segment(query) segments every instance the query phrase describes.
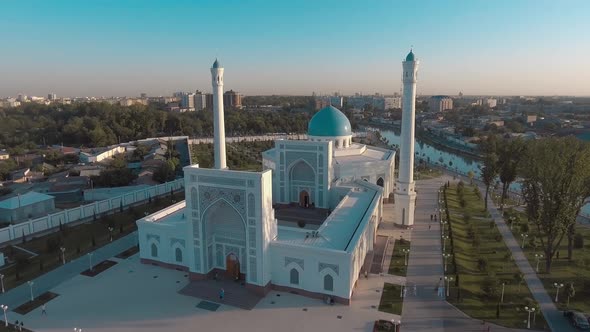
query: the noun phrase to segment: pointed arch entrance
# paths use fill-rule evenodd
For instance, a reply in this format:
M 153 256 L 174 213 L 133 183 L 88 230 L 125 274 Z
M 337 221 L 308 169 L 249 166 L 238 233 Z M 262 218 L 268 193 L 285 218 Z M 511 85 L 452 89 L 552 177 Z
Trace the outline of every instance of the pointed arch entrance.
M 299 205 L 303 207 L 308 207 L 309 205 L 309 194 L 306 190 L 302 190 L 299 195 Z
M 239 259 L 237 255 L 233 253 L 231 253 L 226 256 L 226 276 L 229 278 L 233 280 L 239 279 L 240 275 L 240 263 Z
M 205 211 L 202 218 L 203 222 L 203 229 L 206 264 L 206 271 L 210 271 L 215 268 L 225 270 L 228 277 L 234 278 L 246 273 L 246 266 L 241 264 L 240 261 L 245 261 L 246 249 L 246 233 L 245 224 L 240 214 L 233 206 L 223 199 L 220 199 L 208 207 Z

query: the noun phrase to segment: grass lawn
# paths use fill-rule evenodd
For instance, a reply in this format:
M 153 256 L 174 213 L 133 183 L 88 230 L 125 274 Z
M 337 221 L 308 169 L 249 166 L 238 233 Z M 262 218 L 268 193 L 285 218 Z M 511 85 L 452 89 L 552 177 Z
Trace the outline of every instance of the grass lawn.
M 402 310 L 403 300 L 400 296 L 401 288 L 403 286 L 385 283 L 382 293 L 378 310 L 384 312 L 394 314 L 401 315 Z
M 443 174 L 441 170 L 432 168 L 418 168 L 414 173 L 414 179 L 417 180 L 425 180 L 439 177 Z
M 61 265 L 62 263 L 60 247 L 64 247 L 66 262 L 70 261 L 109 243 L 110 239 L 108 226 L 112 227 L 112 233 L 113 241 L 136 230 L 137 228 L 135 221 L 145 215 L 145 213 L 151 214 L 177 201 L 184 199 L 184 189 L 171 198 L 169 194 L 158 198 L 153 198 L 152 202 L 113 214 L 97 218 L 97 220 L 74 226 L 64 225 L 61 231 L 27 240 L 15 245 L 37 254 L 35 257 L 11 246 L 0 249 L 4 255 L 16 263 L 2 269 L 0 273 L 4 274 L 4 287 L 8 290 L 35 278 Z
M 407 272 L 407 267 L 405 263 L 405 255 L 402 249 L 410 249 L 410 241 L 405 240 L 401 240 L 397 239 L 399 240 L 395 240 L 393 251 L 393 255 L 392 255 L 388 272 L 389 274 L 403 276 L 405 277 Z
M 483 201 L 472 186 L 466 185 L 463 190 L 463 205 L 457 190 L 457 185 L 451 185 L 446 192 L 452 230 L 452 246 L 447 241 L 447 252 L 454 255 L 455 263 L 450 259 L 448 266 L 448 275 L 455 279 L 451 284 L 450 295 L 447 300 L 471 317 L 513 328 L 524 328 L 523 322 L 528 316 L 523 310 L 527 300 L 532 298 L 530 291 L 524 282 L 520 284 L 516 281 L 514 275 L 520 273 L 518 268 L 512 259 L 510 251 L 506 246 L 497 228 L 484 209 Z M 546 329 L 546 324 L 541 314 L 536 316 L 535 329 Z M 500 307 L 499 318 L 497 318 L 497 305 L 500 301 L 502 284 L 505 283 L 504 302 Z M 456 278 L 460 281 L 457 287 Z
M 582 235 L 584 239 L 583 244 L 583 248 L 573 248 L 573 258 L 570 262 L 567 258 L 567 238 L 564 238 L 559 248 L 559 259 L 555 255 L 552 265 L 550 274 L 546 273 L 544 258 L 540 260 L 538 275 L 543 283 L 549 295 L 554 298 L 556 293 L 556 289 L 553 284 L 557 282 L 565 284 L 574 282 L 575 295 L 570 299 L 569 308 L 589 314 L 590 314 L 590 228 L 586 226 L 577 225 L 576 232 Z M 537 261 L 534 254 L 542 254 L 540 246 L 535 250 L 533 242 L 535 237 L 539 237 L 535 225 L 530 224 L 528 235 L 524 251 L 531 265 L 535 269 Z M 512 231 L 515 237 L 521 241 L 521 236 L 522 232 L 521 225 L 525 223 L 527 219 L 526 214 L 512 209 L 507 209 L 505 215 L 505 219 L 518 215 L 521 224 L 512 226 Z M 559 309 L 563 310 L 567 309 L 567 297 L 564 286 L 560 291 L 557 305 Z

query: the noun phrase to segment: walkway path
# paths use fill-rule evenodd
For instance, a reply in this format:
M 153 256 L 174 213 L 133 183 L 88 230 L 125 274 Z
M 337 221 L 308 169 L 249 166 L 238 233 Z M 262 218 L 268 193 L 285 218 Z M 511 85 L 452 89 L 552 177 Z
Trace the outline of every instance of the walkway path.
M 84 255 L 33 280 L 34 281 L 33 292 L 35 297 L 55 287 L 77 275 L 89 268 L 89 258 Z M 133 232 L 94 251 L 92 259 L 93 265 L 95 265 L 102 261 L 110 258 L 132 247 L 137 244 L 137 232 Z M 7 305 L 12 309 L 30 300 L 30 290 L 28 284 L 26 283 L 9 290 L 5 293 L 0 295 L 0 303 Z
M 422 331 L 434 332 L 445 331 L 482 331 L 490 326 L 492 331 L 517 331 L 492 324 L 482 325 L 480 320 L 470 318 L 450 304 L 436 296 L 435 287 L 443 273 L 443 263 L 441 257 L 442 252 L 440 236 L 440 224 L 432 222 L 429 230 L 430 216 L 438 207 L 438 191 L 444 181 L 450 180 L 446 177 L 420 181 L 417 184 L 418 198 L 416 208 L 414 229 L 413 229 L 408 271 L 406 282 L 409 285 L 417 284 L 417 296 L 412 295 L 405 298 L 402 313 L 402 331 Z
M 533 296 L 540 306 L 544 316 L 552 331 L 564 332 L 571 331 L 577 331 L 570 324 L 560 311 L 556 307 L 552 299 L 548 294 L 533 268 L 529 262 L 520 246 L 520 244 L 515 237 L 504 220 L 501 213 L 494 204 L 490 198 L 488 198 L 488 209 L 498 228 L 504 239 L 507 246 L 511 251 L 515 261 L 521 271 L 525 276 L 525 280 Z M 485 191 L 485 188 L 479 188 L 481 190 Z

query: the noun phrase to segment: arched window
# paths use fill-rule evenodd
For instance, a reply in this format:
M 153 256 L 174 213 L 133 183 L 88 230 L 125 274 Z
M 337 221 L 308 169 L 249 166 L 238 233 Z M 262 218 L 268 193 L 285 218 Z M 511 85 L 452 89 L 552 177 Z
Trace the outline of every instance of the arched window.
M 151 256 L 154 257 L 158 257 L 158 249 L 156 244 L 154 243 L 152 243 L 151 246 Z
M 183 259 L 182 254 L 182 250 L 180 248 L 176 248 L 175 251 L 175 258 L 176 262 L 182 262 Z
M 331 275 L 327 274 L 324 277 L 324 290 L 331 291 L 333 291 L 333 278 Z
M 290 271 L 290 283 L 296 285 L 300 284 L 299 283 L 299 273 L 297 269 L 293 268 Z

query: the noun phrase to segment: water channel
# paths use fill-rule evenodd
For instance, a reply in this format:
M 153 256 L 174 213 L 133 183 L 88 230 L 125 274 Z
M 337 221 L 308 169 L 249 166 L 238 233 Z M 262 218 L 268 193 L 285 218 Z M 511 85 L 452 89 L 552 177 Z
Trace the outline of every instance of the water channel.
M 444 151 L 438 148 L 420 141 L 417 139 L 415 142 L 415 157 L 416 161 L 423 159 L 425 162 L 444 167 L 453 171 L 466 175 L 469 171 L 473 171 L 477 179 L 480 177 L 480 161 L 464 156 Z M 393 131 L 385 130 L 380 130 L 381 135 L 389 141 L 389 143 L 394 145 L 399 146 L 400 142 L 400 135 Z M 590 203 L 582 207 L 581 215 L 588 217 L 590 216 Z M 520 192 L 520 183 L 515 183 L 510 186 L 510 190 L 517 193 Z

